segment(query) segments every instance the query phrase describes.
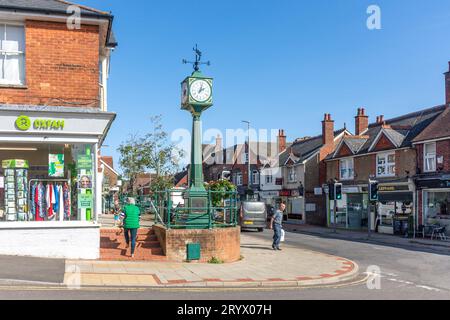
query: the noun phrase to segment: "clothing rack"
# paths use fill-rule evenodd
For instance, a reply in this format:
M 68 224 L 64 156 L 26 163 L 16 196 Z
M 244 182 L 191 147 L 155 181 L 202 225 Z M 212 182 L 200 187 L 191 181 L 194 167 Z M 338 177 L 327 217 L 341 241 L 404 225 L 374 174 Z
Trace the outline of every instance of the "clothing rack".
M 69 187 L 69 196 L 71 193 L 70 179 L 32 179 L 28 181 L 28 197 L 27 201 L 28 205 L 28 210 L 30 214 L 31 210 L 31 201 L 32 197 L 31 192 L 31 187 L 33 183 L 46 183 L 44 182 L 53 183 L 67 183 Z

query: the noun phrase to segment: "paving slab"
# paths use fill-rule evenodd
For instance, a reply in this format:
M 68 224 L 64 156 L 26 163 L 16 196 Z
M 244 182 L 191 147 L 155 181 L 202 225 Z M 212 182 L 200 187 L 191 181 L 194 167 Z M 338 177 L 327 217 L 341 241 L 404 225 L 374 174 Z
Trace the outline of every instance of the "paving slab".
M 334 284 L 357 277 L 359 268 L 356 263 L 341 257 L 337 257 L 292 246 L 284 246 L 282 251 L 272 251 L 269 240 L 259 239 L 243 233 L 241 237 L 242 245 L 241 251 L 244 259 L 235 263 L 223 264 L 198 264 L 163 262 L 116 262 L 67 260 L 66 265 L 79 266 L 79 268 L 71 268 L 70 271 L 75 270 L 81 274 L 81 285 L 100 286 L 118 286 L 133 287 L 137 286 L 150 287 L 250 287 L 265 287 L 308 286 L 316 284 Z M 65 277 L 71 280 L 77 275 L 72 273 L 71 277 Z

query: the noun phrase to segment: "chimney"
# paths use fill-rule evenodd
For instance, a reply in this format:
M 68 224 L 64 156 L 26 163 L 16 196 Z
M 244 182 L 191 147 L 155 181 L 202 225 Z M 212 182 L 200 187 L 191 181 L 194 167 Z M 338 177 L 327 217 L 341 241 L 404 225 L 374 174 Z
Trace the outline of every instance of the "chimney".
M 280 153 L 286 150 L 286 146 L 287 146 L 286 142 L 286 138 L 285 131 L 282 129 L 279 130 L 278 139 L 278 149 L 279 153 Z
M 331 118 L 331 114 L 325 114 L 324 119 L 324 121 L 322 121 L 322 130 L 323 144 L 326 146 L 333 146 L 334 148 L 334 122 Z
M 378 116 L 377 119 L 377 124 L 380 125 L 384 124 L 384 115 L 380 115 L 382 116 Z
M 446 104 L 449 108 L 450 106 L 450 61 L 449 63 L 449 72 L 448 70 L 445 74 L 445 82 L 446 100 Z
M 367 130 L 369 126 L 369 117 L 365 114 L 365 110 L 364 108 L 360 108 L 359 107 L 357 116 L 355 118 L 355 133 L 358 137 L 359 136 Z
M 215 151 L 216 153 L 222 151 L 223 149 L 223 144 L 222 140 L 223 141 L 221 136 L 219 135 L 218 134 L 216 138 L 216 142 Z

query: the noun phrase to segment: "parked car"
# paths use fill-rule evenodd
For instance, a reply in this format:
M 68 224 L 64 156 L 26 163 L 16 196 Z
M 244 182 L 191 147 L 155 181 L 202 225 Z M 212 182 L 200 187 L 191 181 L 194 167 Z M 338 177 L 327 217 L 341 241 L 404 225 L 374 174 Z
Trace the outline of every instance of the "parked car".
M 259 232 L 263 232 L 267 225 L 267 213 L 266 206 L 264 202 L 255 202 L 249 201 L 251 202 L 242 202 L 240 216 L 240 225 L 242 229 L 255 229 L 259 231 Z

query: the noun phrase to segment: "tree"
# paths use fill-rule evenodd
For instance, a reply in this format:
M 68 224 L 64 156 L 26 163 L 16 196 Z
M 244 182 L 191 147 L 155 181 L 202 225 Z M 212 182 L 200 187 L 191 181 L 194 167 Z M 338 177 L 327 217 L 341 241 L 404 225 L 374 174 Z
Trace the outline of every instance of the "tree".
M 183 151 L 177 148 L 169 139 L 169 134 L 163 128 L 161 123 L 162 119 L 161 115 L 151 117 L 152 131 L 142 136 L 134 136 L 120 146 L 118 150 L 121 155 L 120 161 L 120 165 L 123 169 L 123 173 L 130 181 L 132 186 L 138 174 L 146 172 L 150 172 L 155 173 L 156 177 L 151 180 L 151 191 L 161 190 L 162 191 L 173 187 L 173 181 L 175 173 L 179 170 L 179 164 L 181 159 L 184 155 Z
M 213 191 L 212 196 L 211 194 L 212 201 L 212 205 L 215 207 L 221 207 L 222 205 L 223 200 L 229 199 L 231 195 L 231 193 L 235 191 L 236 190 L 236 186 L 231 183 L 230 181 L 224 179 L 222 180 L 216 181 L 209 183 L 207 187 L 209 191 Z

